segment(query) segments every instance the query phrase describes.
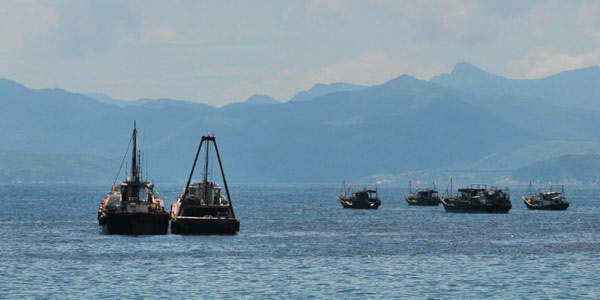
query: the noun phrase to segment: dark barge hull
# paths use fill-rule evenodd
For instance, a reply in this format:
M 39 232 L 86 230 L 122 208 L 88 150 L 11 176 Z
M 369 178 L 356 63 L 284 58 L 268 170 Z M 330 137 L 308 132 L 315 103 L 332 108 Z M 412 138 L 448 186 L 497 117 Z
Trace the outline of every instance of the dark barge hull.
M 446 212 L 461 213 L 507 213 L 512 208 L 512 204 L 504 205 L 496 205 L 492 206 L 486 205 L 460 205 L 458 206 L 454 204 L 448 203 L 442 201 Z
M 176 234 L 203 235 L 235 235 L 239 230 L 240 223 L 238 219 L 230 218 L 210 218 L 188 217 L 180 217 L 171 221 L 171 233 Z
M 410 197 L 405 195 L 405 200 L 409 205 L 424 206 L 437 206 L 441 203 L 439 199 L 431 198 L 414 198 L 414 199 Z
M 545 205 L 532 205 L 526 201 L 524 201 L 524 202 L 528 209 L 535 210 L 565 210 L 569 207 L 569 203 L 568 202 L 560 203 Z
M 342 204 L 343 208 L 362 209 L 377 209 L 381 205 L 381 201 L 379 200 L 372 202 L 359 201 L 345 200 L 338 197 L 339 202 Z
M 104 232 L 110 234 L 139 235 L 158 235 L 167 234 L 168 232 L 169 221 L 170 217 L 168 213 L 136 213 L 128 212 L 126 213 L 120 212 L 106 214 L 106 219 L 102 227 Z

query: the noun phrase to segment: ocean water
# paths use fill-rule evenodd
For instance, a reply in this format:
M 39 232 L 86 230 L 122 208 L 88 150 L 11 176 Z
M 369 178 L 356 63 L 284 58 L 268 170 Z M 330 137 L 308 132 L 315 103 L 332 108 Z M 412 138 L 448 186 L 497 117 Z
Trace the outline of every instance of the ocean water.
M 512 188 L 511 193 L 513 208 L 509 214 L 446 214 L 442 207 L 409 207 L 402 198 L 406 188 L 380 188 L 381 206 L 379 210 L 344 210 L 335 198 L 340 187 L 331 185 L 271 185 L 255 186 L 233 185 L 231 190 L 235 211 L 241 221 L 241 230 L 237 236 L 112 236 L 102 234 L 96 219 L 97 207 L 101 198 L 108 192 L 110 186 L 26 185 L 0 185 L 0 298 L 200 298 L 271 299 L 292 298 L 391 299 L 395 298 L 440 299 L 600 299 L 600 186 L 567 186 L 565 195 L 572 204 L 566 212 L 528 211 L 520 199 L 526 188 Z M 175 198 L 181 186 L 156 186 L 169 205 Z

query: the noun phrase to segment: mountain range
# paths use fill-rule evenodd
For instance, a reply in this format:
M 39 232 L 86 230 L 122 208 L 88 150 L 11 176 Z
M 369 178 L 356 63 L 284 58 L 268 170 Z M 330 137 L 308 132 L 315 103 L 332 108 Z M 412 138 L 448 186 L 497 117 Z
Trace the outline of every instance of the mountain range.
M 600 155 L 600 110 L 592 100 L 600 97 L 596 84 L 597 67 L 571 71 L 536 80 L 513 80 L 490 74 L 467 63 L 459 63 L 452 72 L 426 81 L 403 75 L 382 84 L 368 87 L 342 83 L 318 84 L 282 103 L 266 95 L 255 95 L 246 100 L 219 108 L 204 104 L 172 99 L 143 99 L 128 102 L 99 94 L 78 94 L 59 89 L 30 89 L 11 80 L 0 80 L 0 133 L 0 148 L 17 160 L 27 160 L 29 167 L 19 171 L 30 181 L 42 181 L 40 164 L 63 175 L 59 181 L 104 181 L 114 175 L 126 149 L 134 119 L 138 122 L 140 145 L 151 177 L 159 181 L 184 180 L 188 174 L 200 137 L 207 134 L 215 134 L 229 181 L 243 183 L 338 182 L 344 179 L 377 178 L 375 174 L 399 174 L 408 172 L 456 170 L 513 176 L 516 171 L 539 162 L 574 155 Z M 18 181 L 16 176 L 6 161 L 0 160 L 0 181 Z M 578 90 L 567 98 L 547 90 Z M 77 165 L 68 170 L 82 170 L 70 173 L 60 166 Z M 77 173 L 93 174 L 78 178 Z M 71 163 L 64 162 L 65 157 L 73 158 Z
M 510 79 L 486 72 L 466 62 L 457 63 L 451 74 L 442 74 L 431 79 L 433 83 L 463 91 L 476 96 L 512 96 L 525 99 L 542 99 L 563 107 L 600 110 L 600 84 L 600 67 L 596 66 L 566 71 L 540 79 Z

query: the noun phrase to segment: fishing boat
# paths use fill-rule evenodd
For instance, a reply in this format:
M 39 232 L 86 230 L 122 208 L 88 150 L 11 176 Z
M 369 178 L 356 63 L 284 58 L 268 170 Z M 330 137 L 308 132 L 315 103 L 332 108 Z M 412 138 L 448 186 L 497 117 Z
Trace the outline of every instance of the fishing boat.
M 445 196 L 441 198 L 441 202 L 444 206 L 446 212 L 465 213 L 507 213 L 512 207 L 508 187 L 503 189 L 493 186 L 488 189 L 486 185 L 478 184 L 473 184 L 469 185 L 465 188 L 461 188 L 457 190 L 457 194 L 453 196 L 453 183 L 451 178 L 450 185 L 450 193 L 447 189 Z
M 433 188 L 416 189 L 414 193 L 412 191 L 412 184 L 409 180 L 409 194 L 404 195 L 405 200 L 409 205 L 428 206 L 438 206 L 441 202 L 439 197 L 438 192 L 435 186 L 435 182 L 433 182 Z
M 346 186 L 346 181 L 343 182 L 342 190 L 338 198 L 339 202 L 341 203 L 344 208 L 365 209 L 377 209 L 381 205 L 381 201 L 378 197 L 377 187 L 375 185 L 375 189 L 370 189 L 366 188 L 356 191 L 352 191 L 350 186 Z
M 217 144 L 214 136 L 202 136 L 187 183 L 183 190 L 178 196 L 176 200 L 171 207 L 171 233 L 176 234 L 217 235 L 234 235 L 239 231 L 240 223 L 235 215 Z M 209 180 L 209 149 L 212 142 L 218 161 L 226 196 L 222 192 L 222 187 L 215 182 Z M 191 182 L 199 155 L 204 144 L 205 146 L 205 158 L 203 179 L 199 182 Z
M 528 209 L 537 210 L 565 210 L 568 208 L 570 203 L 565 200 L 564 195 L 564 185 L 552 185 L 548 188 L 541 188 L 534 194 L 532 184 L 530 181 L 529 186 L 529 194 L 521 197 Z
M 131 176 L 126 178 L 120 185 L 115 185 L 116 179 L 113 183 L 111 190 L 102 200 L 98 212 L 98 220 L 100 225 L 105 233 L 112 234 L 144 235 L 161 234 L 168 233 L 169 215 L 164 208 L 164 202 L 160 197 L 157 191 L 155 191 L 153 183 L 145 181 L 141 178 L 141 165 L 138 160 L 137 145 L 137 129 L 134 121 L 134 127 L 132 136 L 125 155 L 126 156 L 132 141 L 133 143 L 131 171 Z M 117 175 L 118 177 L 125 161 L 125 156 Z

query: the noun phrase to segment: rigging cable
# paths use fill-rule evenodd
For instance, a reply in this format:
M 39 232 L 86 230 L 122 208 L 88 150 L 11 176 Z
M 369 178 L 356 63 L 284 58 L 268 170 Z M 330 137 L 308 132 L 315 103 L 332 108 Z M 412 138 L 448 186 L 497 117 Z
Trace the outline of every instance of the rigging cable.
M 113 182 L 113 186 L 115 184 L 122 169 L 126 157 L 132 141 L 133 140 L 133 136 L 132 135 L 130 139 L 125 153 L 122 160 L 119 170 Z

